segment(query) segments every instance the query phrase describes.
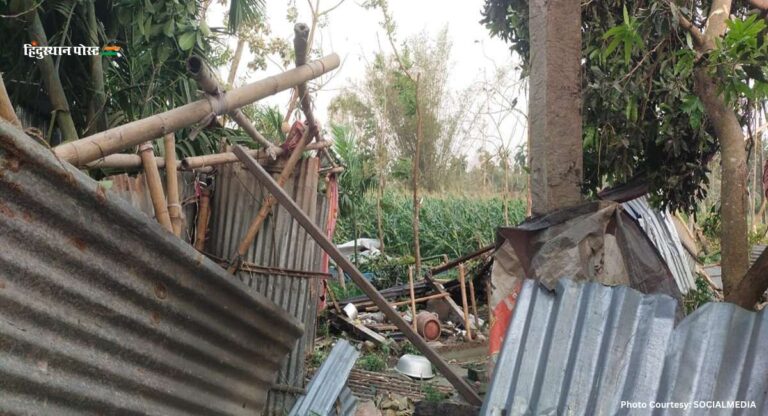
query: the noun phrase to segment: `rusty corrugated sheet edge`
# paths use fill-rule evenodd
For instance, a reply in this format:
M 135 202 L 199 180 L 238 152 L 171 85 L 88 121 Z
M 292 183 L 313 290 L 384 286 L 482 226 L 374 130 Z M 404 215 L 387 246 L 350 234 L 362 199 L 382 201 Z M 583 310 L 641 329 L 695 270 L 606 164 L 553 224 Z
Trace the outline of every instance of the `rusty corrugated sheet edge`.
M 644 196 L 622 203 L 625 210 L 638 222 L 667 264 L 682 294 L 687 294 L 691 289 L 696 289 L 695 274 L 688 261 L 689 255 L 683 246 L 676 228 L 667 211 L 658 211 L 650 206 L 646 197 Z
M 577 283 L 561 278 L 554 294 L 530 279 L 524 282 L 481 413 L 485 415 L 539 414 L 612 415 L 621 412 L 621 401 L 650 402 L 709 400 L 751 400 L 756 402 L 755 414 L 762 414 L 768 407 L 766 395 L 768 388 L 768 322 L 765 311 L 758 313 L 746 311 L 732 304 L 712 303 L 704 305 L 673 328 L 675 300 L 663 295 L 645 295 L 626 287 L 608 287 L 593 283 Z M 655 410 L 650 408 L 632 410 L 632 414 L 650 414 Z
M 74 414 L 93 413 L 204 414 L 252 414 L 262 409 L 282 359 L 302 333 L 302 325 L 265 297 L 250 292 L 209 260 L 69 164 L 60 161 L 34 141 L 4 123 L 0 137 L 0 311 L 0 344 L 4 353 L 0 355 L 0 413 Z
M 288 416 L 301 416 L 313 414 L 322 415 L 330 415 L 337 399 L 345 387 L 348 376 L 359 354 L 355 347 L 345 340 L 339 340 L 321 366 L 315 374 L 307 387 L 307 394 L 300 397 L 290 412 Z

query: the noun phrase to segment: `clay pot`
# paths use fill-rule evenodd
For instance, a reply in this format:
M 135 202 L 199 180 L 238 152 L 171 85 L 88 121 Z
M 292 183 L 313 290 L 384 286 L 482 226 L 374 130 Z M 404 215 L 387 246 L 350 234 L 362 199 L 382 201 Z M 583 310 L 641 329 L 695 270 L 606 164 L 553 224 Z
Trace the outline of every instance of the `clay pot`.
M 421 311 L 416 315 L 417 332 L 427 341 L 435 341 L 440 338 L 441 330 L 441 325 L 439 320 L 437 314 L 426 311 Z

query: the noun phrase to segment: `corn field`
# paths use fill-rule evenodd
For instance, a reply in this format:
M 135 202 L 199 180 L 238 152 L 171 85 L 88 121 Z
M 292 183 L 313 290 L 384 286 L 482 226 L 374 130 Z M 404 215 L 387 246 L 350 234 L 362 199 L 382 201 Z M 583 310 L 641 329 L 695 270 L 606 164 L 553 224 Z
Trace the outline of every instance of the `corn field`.
M 445 255 L 453 259 L 494 241 L 496 227 L 504 225 L 503 202 L 502 197 L 470 197 L 459 195 L 424 195 L 421 207 L 420 236 L 422 256 L 426 258 Z M 412 200 L 408 193 L 393 190 L 385 192 L 382 199 L 382 213 L 385 253 L 390 256 L 406 257 L 412 255 L 413 235 L 411 222 L 412 216 Z M 370 192 L 362 200 L 362 206 L 357 207 L 359 238 L 377 238 L 376 202 L 374 193 Z M 340 215 L 334 239 L 339 243 L 354 239 L 352 219 Z M 525 202 L 521 200 L 509 200 L 509 220 L 511 225 L 521 222 L 525 215 Z

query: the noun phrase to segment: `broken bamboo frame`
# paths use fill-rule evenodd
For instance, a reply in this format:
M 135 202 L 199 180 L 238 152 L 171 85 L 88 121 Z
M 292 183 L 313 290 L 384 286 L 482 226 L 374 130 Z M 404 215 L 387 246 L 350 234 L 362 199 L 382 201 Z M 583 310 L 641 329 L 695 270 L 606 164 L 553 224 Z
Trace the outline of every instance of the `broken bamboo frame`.
M 458 268 L 459 274 L 459 280 L 461 293 L 462 303 L 463 315 L 467 337 L 468 340 L 472 340 L 471 324 L 469 320 L 469 317 L 467 297 L 465 279 L 465 272 L 463 264 L 459 264 Z
M 177 166 L 175 144 L 175 133 L 169 133 L 164 138 L 164 156 L 167 168 L 166 173 L 167 203 L 167 208 L 173 232 L 177 237 L 181 235 L 181 230 L 182 222 L 177 171 Z
M 0 118 L 5 120 L 12 124 L 19 129 L 23 129 L 23 127 L 15 112 L 14 108 L 7 93 L 2 76 L 2 73 L 0 73 Z
M 206 94 L 217 97 L 223 94 L 222 90 L 217 79 L 214 77 L 209 68 L 201 58 L 197 56 L 191 56 L 187 61 L 187 72 L 191 75 Z M 252 123 L 238 107 L 227 113 L 250 137 L 263 146 L 271 159 L 277 158 L 277 149 L 281 149 L 268 140 L 258 132 Z
M 243 238 L 238 246 L 237 252 L 233 255 L 230 265 L 227 270 L 230 274 L 235 274 L 243 257 L 255 240 L 267 216 L 277 202 L 274 196 L 270 195 L 264 199 L 256 216 L 251 222 Z M 308 96 L 303 98 L 302 103 L 307 121 L 305 130 L 296 147 L 292 152 L 277 180 L 278 185 L 283 187 L 291 176 L 300 159 L 305 148 L 315 134 L 316 125 L 311 110 L 311 102 Z M 299 23 L 294 26 L 295 35 L 294 44 L 297 67 L 301 67 L 305 62 L 307 43 L 307 38 L 309 30 L 306 24 Z M 302 82 L 299 86 L 299 91 L 306 91 L 306 84 Z M 304 101 L 308 103 L 305 109 Z
M 239 162 L 236 155 L 230 151 L 221 153 L 183 158 L 181 162 L 181 166 L 184 170 L 188 170 Z M 247 151 L 250 156 L 255 158 L 262 164 L 268 163 L 268 156 L 263 149 L 252 149 Z M 316 142 L 308 144 L 304 149 L 305 151 L 312 150 L 318 150 L 323 148 L 332 147 L 332 142 Z M 279 156 L 285 153 L 284 148 L 278 148 L 275 154 Z
M 412 326 L 415 332 L 417 330 L 416 317 L 416 308 L 415 293 L 413 279 L 413 268 L 409 267 L 408 271 L 409 283 L 409 287 L 410 299 L 412 315 Z
M 194 248 L 203 253 L 205 246 L 205 242 L 208 226 L 208 222 L 210 214 L 210 191 L 206 188 L 202 188 L 198 208 L 198 217 L 196 225 Z
M 54 150 L 57 157 L 74 165 L 81 166 L 122 150 L 177 130 L 194 125 L 212 114 L 217 115 L 225 114 L 232 110 L 254 102 L 320 76 L 338 67 L 340 62 L 338 54 L 332 54 L 285 72 L 229 91 L 219 97 L 207 97 L 180 107 L 139 120 L 75 141 L 57 146 Z
M 461 264 L 480 256 L 485 253 L 494 249 L 495 249 L 495 244 L 492 244 L 481 248 L 474 252 L 465 255 L 458 258 L 454 260 L 438 266 L 430 270 L 429 273 L 430 276 L 434 276 L 442 273 L 452 269 L 456 267 Z
M 237 146 L 233 149 L 244 165 L 256 178 L 277 200 L 330 257 L 349 274 L 355 283 L 380 309 L 386 316 L 413 344 L 437 369 L 456 389 L 461 396 L 469 403 L 475 405 L 479 405 L 483 402 L 470 385 L 450 368 L 446 361 L 435 352 L 411 327 L 362 274 L 335 246 L 325 234 L 302 210 L 295 202 L 256 161 L 249 156 L 243 148 Z
M 156 219 L 161 225 L 169 231 L 173 232 L 162 185 L 152 143 L 148 141 L 142 144 L 139 148 L 139 153 L 144 163 L 145 178 L 146 180 L 154 210 Z
M 435 299 L 441 299 L 450 296 L 450 294 L 446 292 L 447 293 L 439 293 L 418 298 L 413 299 L 414 304 L 424 302 Z M 389 303 L 393 307 L 403 306 L 411 303 L 410 299 L 406 300 Z M 375 310 L 379 308 L 374 304 L 367 304 L 369 305 L 358 306 L 357 305 L 358 309 L 371 310 Z

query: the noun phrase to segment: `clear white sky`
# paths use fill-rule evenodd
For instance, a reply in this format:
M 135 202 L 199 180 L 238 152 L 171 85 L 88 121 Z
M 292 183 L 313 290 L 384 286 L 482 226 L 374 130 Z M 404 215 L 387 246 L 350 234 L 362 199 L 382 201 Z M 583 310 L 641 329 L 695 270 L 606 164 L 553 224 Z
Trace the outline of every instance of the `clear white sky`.
M 512 59 L 507 45 L 498 39 L 492 38 L 484 26 L 479 23 L 483 0 L 389 0 L 390 11 L 397 25 L 397 35 L 399 42 L 424 30 L 433 35 L 446 26 L 453 45 L 449 78 L 449 90 L 460 91 L 483 78 L 484 70 L 490 78 L 495 66 L 511 65 Z M 314 47 L 320 46 L 325 54 L 335 52 L 341 56 L 343 64 L 338 73 L 314 99 L 319 117 L 325 118 L 327 105 L 340 89 L 359 79 L 364 75 L 366 63 L 380 47 L 387 52 L 391 51 L 380 23 L 382 19 L 380 10 L 367 10 L 360 6 L 363 0 L 347 0 L 329 14 L 327 25 L 321 29 Z M 293 36 L 293 25 L 285 18 L 289 0 L 266 0 L 268 21 L 274 35 L 291 40 Z M 239 84 L 255 81 L 280 70 L 272 66 L 265 71 L 248 71 L 245 65 L 248 57 L 244 56 L 239 72 Z M 220 26 L 224 18 L 225 7 L 217 4 L 212 5 L 208 20 L 212 26 Z M 307 0 L 296 0 L 300 22 L 311 23 L 311 15 Z M 515 142 L 522 142 L 526 134 L 520 123 L 508 122 L 505 128 L 514 130 Z M 283 107 L 287 106 L 288 94 L 281 94 L 265 101 Z M 337 4 L 338 0 L 321 0 L 319 9 L 324 10 Z M 524 98 L 520 107 L 525 110 Z M 222 70 L 220 75 L 226 76 L 226 72 Z

